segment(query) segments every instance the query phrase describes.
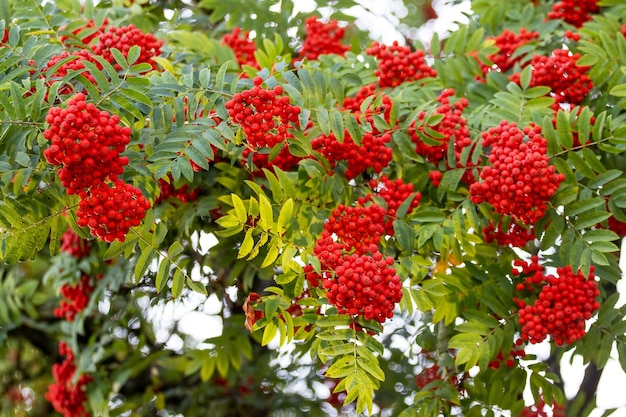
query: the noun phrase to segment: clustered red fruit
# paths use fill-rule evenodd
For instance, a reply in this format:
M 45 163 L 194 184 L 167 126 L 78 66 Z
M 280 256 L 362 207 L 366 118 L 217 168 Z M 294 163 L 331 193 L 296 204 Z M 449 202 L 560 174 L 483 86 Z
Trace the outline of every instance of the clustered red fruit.
M 498 52 L 487 57 L 493 62 L 492 66 L 481 63 L 481 68 L 484 74 L 493 70 L 505 72 L 514 67 L 515 64 L 520 61 L 522 55 L 514 56 L 518 48 L 534 40 L 538 39 L 540 33 L 532 31 L 528 31 L 522 27 L 518 36 L 513 32 L 505 29 L 499 36 L 492 38 L 495 42 L 495 46 L 499 48 Z
M 252 80 L 254 85 L 250 90 L 246 90 L 236 94 L 225 105 L 233 122 L 240 125 L 244 134 L 247 146 L 242 154 L 245 159 L 252 153 L 252 159 L 257 168 L 277 166 L 284 170 L 289 170 L 296 166 L 300 158 L 295 157 L 289 152 L 287 139 L 293 137 L 288 131 L 290 124 L 297 126 L 299 122 L 300 107 L 291 104 L 289 96 L 283 95 L 283 89 L 280 85 L 268 90 L 261 87 L 263 81 L 261 77 L 256 77 Z M 267 153 L 258 151 L 270 149 L 278 145 L 283 146 L 279 153 L 270 161 Z
M 366 48 L 366 53 L 378 59 L 378 68 L 375 73 L 379 80 L 378 83 L 381 88 L 392 87 L 396 87 L 405 82 L 410 82 L 437 75 L 435 70 L 426 63 L 423 50 L 417 50 L 412 53 L 410 47 L 406 46 L 400 46 L 396 40 L 389 46 L 375 41 L 370 48 Z
M 552 6 L 552 10 L 547 15 L 548 19 L 562 19 L 566 22 L 578 28 L 588 21 L 592 18 L 591 14 L 598 13 L 600 9 L 597 3 L 597 0 L 562 0 Z
M 53 56 L 48 62 L 42 72 L 49 84 L 60 81 L 69 74 L 78 71 L 84 71 L 80 74 L 87 79 L 91 83 L 96 85 L 96 80 L 84 64 L 85 61 L 92 63 L 100 70 L 103 68 L 100 62 L 98 62 L 91 51 L 87 49 L 81 49 L 72 52 L 64 51 L 59 55 Z M 59 94 L 70 94 L 74 88 L 69 85 L 64 85 L 59 88 Z M 68 62 L 62 62 L 69 58 Z
M 489 225 L 483 229 L 484 241 L 487 243 L 491 243 L 495 241 L 500 246 L 524 247 L 530 241 L 535 240 L 534 226 L 526 227 L 514 221 L 512 221 L 505 229 L 502 220 L 501 218 L 496 228 L 492 220 Z
M 593 266 L 587 279 L 579 270 L 575 275 L 570 266 L 556 268 L 557 275 L 544 275 L 544 269 L 537 256 L 533 256 L 530 262 L 516 260 L 513 265 L 522 269 L 513 268 L 512 275 L 524 277 L 524 281 L 517 284 L 517 290 L 523 292 L 529 291 L 533 293 L 538 290 L 538 294 L 532 305 L 518 298 L 514 299 L 520 308 L 518 313 L 522 339 L 534 344 L 542 341 L 549 335 L 553 340 L 555 344 L 559 346 L 573 343 L 583 337 L 585 333 L 585 321 L 591 318 L 600 305 L 596 299 L 599 294 L 598 286 L 594 279 Z
M 373 116 L 378 115 L 390 125 L 392 103 L 391 98 L 385 94 L 377 93 L 375 84 L 371 84 L 362 87 L 356 94 L 355 97 L 345 97 L 342 110 L 350 110 L 358 120 L 361 118 L 371 126 L 373 135 L 381 133 L 376 127 Z M 378 100 L 378 97 L 374 98 L 368 107 L 362 113 L 361 106 L 367 98 L 377 95 L 380 94 L 380 104 L 377 108 L 373 108 L 373 103 Z
M 356 252 L 350 255 L 343 256 L 340 263 L 335 269 L 335 276 L 324 278 L 322 283 L 327 292 L 328 301 L 334 305 L 340 314 L 361 315 L 367 320 L 376 320 L 382 323 L 387 319 L 393 317 L 394 305 L 402 299 L 402 283 L 393 266 L 394 262 L 392 257 L 384 257 L 378 250 L 378 245 L 372 244 L 367 250 L 369 254 Z
M 555 100 L 554 109 L 557 110 L 563 105 L 568 105 L 572 107 L 581 103 L 585 98 L 587 94 L 593 87 L 592 81 L 587 73 L 591 67 L 577 65 L 576 63 L 581 56 L 579 53 L 572 54 L 568 49 L 556 49 L 550 57 L 534 55 L 530 64 L 533 70 L 530 82 L 530 87 L 542 86 L 547 86 L 551 88 L 550 96 Z M 510 80 L 519 83 L 520 78 L 520 74 L 513 74 Z
M 370 194 L 359 199 L 359 204 L 365 204 L 365 201 L 373 199 L 375 196 L 383 199 L 386 203 L 385 222 L 384 220 L 385 231 L 387 235 L 394 235 L 393 222 L 396 218 L 396 214 L 398 209 L 404 202 L 408 198 L 414 193 L 414 185 L 411 183 L 405 183 L 400 177 L 394 180 L 390 179 L 385 175 L 382 175 L 378 181 L 374 179 L 370 180 L 369 185 L 375 191 L 374 195 Z M 411 213 L 419 204 L 422 196 L 421 192 L 417 191 L 411 201 L 406 213 Z
M 198 187 L 192 190 L 189 190 L 189 185 L 185 184 L 178 188 L 173 185 L 173 179 L 170 174 L 168 182 L 164 179 L 159 179 L 158 182 L 160 192 L 159 195 L 155 201 L 155 205 L 170 198 L 178 200 L 183 203 L 196 200 L 198 197 L 200 191 Z
M 93 235 L 107 242 L 111 242 L 116 239 L 123 242 L 130 227 L 138 226 L 145 215 L 146 210 L 150 209 L 150 203 L 143 195 L 140 189 L 119 179 L 108 183 L 101 183 L 93 187 L 88 191 L 82 191 L 79 195 L 81 199 L 76 213 L 78 218 L 77 223 L 80 227 L 88 226 Z
M 324 231 L 327 232 L 329 238 L 333 234 L 337 237 L 337 241 L 343 251 L 348 252 L 354 250 L 358 253 L 362 253 L 368 249 L 371 244 L 377 245 L 380 243 L 380 239 L 385 233 L 384 221 L 386 212 L 384 208 L 376 204 L 351 206 L 340 205 L 332 211 L 332 215 L 324 225 Z
M 49 125 L 48 129 L 43 132 L 43 137 L 49 140 L 52 144 L 43 152 L 48 163 L 61 167 L 58 174 L 64 187 L 66 187 L 68 194 L 74 195 L 104 181 L 113 179 L 122 174 L 125 166 L 129 161 L 127 157 L 120 156 L 130 141 L 131 129 L 121 125 L 119 117 L 100 110 L 92 103 L 86 103 L 84 94 L 80 93 L 67 101 L 67 108 L 54 107 L 50 108 L 46 117 L 46 121 Z
M 247 65 L 255 68 L 259 68 L 259 66 L 254 55 L 256 48 L 254 41 L 249 38 L 249 31 L 242 32 L 242 28 L 235 27 L 230 34 L 225 34 L 222 38 L 222 44 L 231 47 L 240 66 Z
M 73 321 L 77 314 L 83 311 L 87 306 L 94 288 L 91 277 L 87 275 L 83 275 L 80 280 L 76 285 L 64 284 L 61 288 L 61 295 L 67 299 L 60 302 L 60 306 L 54 309 L 53 313 L 56 317 L 63 318 L 69 322 Z
M 74 362 L 75 360 L 74 351 L 63 341 L 59 343 L 59 351 L 61 355 L 66 357 L 61 364 L 54 364 L 52 370 L 53 376 L 56 382 L 49 385 L 45 397 L 52 405 L 56 411 L 60 413 L 63 417 L 88 417 L 91 415 L 84 409 L 87 402 L 86 386 L 93 380 L 91 376 L 83 374 L 74 382 L 75 375 L 77 368 Z
M 339 27 L 337 21 L 331 19 L 328 23 L 324 23 L 316 18 L 314 15 L 305 20 L 305 25 L 306 36 L 302 47 L 299 52 L 300 56 L 313 60 L 317 59 L 321 54 L 332 54 L 342 56 L 351 48 L 347 45 L 341 44 L 345 33 L 345 28 Z
M 321 153 L 328 161 L 333 169 L 339 161 L 346 161 L 347 167 L 345 173 L 346 179 L 352 179 L 365 172 L 370 168 L 376 173 L 379 173 L 388 165 L 392 158 L 392 149 L 385 145 L 391 141 L 391 134 L 387 133 L 376 135 L 370 132 L 366 132 L 361 139 L 361 146 L 357 145 L 346 129 L 343 142 L 339 142 L 333 133 L 326 135 L 323 134 L 312 141 L 311 144 L 314 150 Z
M 564 175 L 556 172 L 556 168 L 549 164 L 549 158 L 547 154 L 547 140 L 541 136 L 541 129 L 537 126 L 518 129 L 515 123 L 503 121 L 498 126 L 491 128 L 482 134 L 484 147 L 490 147 L 489 160 L 492 165 L 483 167 L 479 177 L 484 181 L 471 184 L 470 189 L 471 200 L 478 205 L 484 202 L 491 204 L 499 215 L 509 215 L 524 224 L 531 225 L 544 216 L 547 204 L 564 179 Z
M 61 251 L 67 253 L 72 256 L 78 259 L 81 259 L 89 255 L 91 250 L 92 246 L 91 242 L 82 238 L 75 233 L 70 226 L 64 233 L 61 238 Z
M 100 110 L 94 104 L 85 102 L 86 98 L 81 92 L 67 101 L 67 108 L 51 107 L 46 118 L 49 128 L 43 132 L 43 137 L 51 141 L 51 146 L 43 152 L 48 163 L 61 166 L 58 173 L 61 183 L 71 195 L 78 194 L 81 200 L 77 212 L 79 227 L 89 226 L 91 233 L 107 242 L 111 242 L 116 239 L 123 241 L 130 227 L 139 225 L 150 205 L 139 189 L 118 179 L 128 162 L 128 158 L 119 155 L 130 141 L 130 128 L 121 126 L 119 117 Z
M 133 64 L 146 63 L 151 64 L 153 70 L 158 68 L 152 58 L 161 54 L 161 47 L 163 43 L 150 33 L 144 33 L 138 28 L 131 24 L 123 27 L 118 27 L 110 26 L 107 31 L 98 35 L 98 43 L 92 47 L 94 54 L 102 56 L 108 62 L 114 65 L 117 70 L 122 69 L 113 57 L 111 50 L 114 48 L 118 49 L 124 57 L 128 57 L 128 52 L 132 46 L 139 46 L 141 51 L 138 60 Z
M 501 350 L 495 359 L 489 363 L 488 367 L 493 369 L 497 369 L 501 367 L 503 360 L 507 368 L 513 368 L 516 363 L 516 359 L 523 358 L 526 354 L 525 350 L 521 347 L 525 342 L 521 339 L 517 339 L 514 344 L 513 348 L 509 352 L 505 361 L 504 355 Z

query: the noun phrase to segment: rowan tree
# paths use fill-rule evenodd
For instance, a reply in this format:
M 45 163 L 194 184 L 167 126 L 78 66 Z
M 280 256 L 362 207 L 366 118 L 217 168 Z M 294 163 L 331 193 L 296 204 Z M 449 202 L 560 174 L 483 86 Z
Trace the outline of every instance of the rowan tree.
M 202 1 L 120 0 L 4 0 L 0 6 L 0 262 L 1 415 L 124 416 L 324 416 L 328 415 L 443 416 L 588 416 L 596 407 L 597 384 L 614 347 L 626 372 L 626 307 L 618 305 L 620 240 L 626 233 L 626 127 L 626 6 L 622 1 L 472 0 L 472 15 L 454 31 L 421 40 L 417 28 L 435 15 L 429 1 L 386 16 L 398 29 L 396 42 L 385 43 L 357 25 L 353 7 L 373 14 L 356 0 L 318 1 L 314 12 L 299 11 L 291 0 Z M 588 367 L 576 397 L 566 398 L 560 362 L 565 353 L 578 355 Z M 550 348 L 548 360 L 530 354 L 537 343 Z M 190 317 L 201 317 L 190 330 L 182 324 Z

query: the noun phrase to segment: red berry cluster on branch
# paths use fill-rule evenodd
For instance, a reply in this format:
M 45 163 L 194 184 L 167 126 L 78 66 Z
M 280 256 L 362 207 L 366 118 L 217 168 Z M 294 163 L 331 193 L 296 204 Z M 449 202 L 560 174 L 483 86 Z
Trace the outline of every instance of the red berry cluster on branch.
M 321 54 L 332 54 L 342 56 L 351 48 L 347 45 L 341 44 L 345 34 L 345 28 L 339 26 L 337 21 L 331 19 L 328 23 L 324 23 L 316 18 L 314 15 L 305 19 L 305 26 L 306 36 L 301 49 L 299 52 L 300 56 L 313 60 L 317 59 Z
M 61 251 L 67 253 L 72 256 L 78 259 L 81 259 L 89 255 L 91 250 L 92 246 L 91 242 L 82 238 L 75 233 L 70 226 L 64 233 L 61 238 Z
M 93 235 L 107 242 L 111 242 L 116 239 L 122 242 L 131 227 L 138 226 L 145 215 L 146 210 L 150 209 L 150 203 L 143 195 L 140 189 L 119 179 L 109 183 L 101 183 L 91 188 L 89 192 L 84 191 L 79 194 L 81 198 L 77 212 L 77 224 L 81 227 L 88 226 Z
M 502 121 L 499 126 L 491 128 L 482 134 L 484 147 L 490 147 L 489 160 L 492 165 L 483 167 L 479 177 L 484 181 L 471 184 L 470 189 L 471 200 L 477 204 L 485 202 L 491 204 L 499 215 L 509 215 L 524 224 L 531 225 L 544 216 L 547 204 L 565 177 L 557 172 L 555 167 L 549 164 L 549 158 L 547 154 L 547 140 L 541 136 L 541 129 L 537 126 L 518 129 L 515 123 Z
M 378 250 L 378 245 L 370 245 L 369 254 L 354 253 L 343 258 L 342 262 L 335 268 L 335 275 L 334 279 L 329 278 L 323 279 L 323 286 L 327 291 L 327 297 L 329 302 L 336 306 L 339 314 L 361 315 L 367 320 L 376 320 L 382 323 L 387 319 L 393 317 L 394 305 L 402 299 L 402 283 L 393 266 L 394 261 L 392 257 L 384 257 Z
M 67 188 L 67 192 L 72 195 L 80 192 L 104 181 L 113 179 L 122 174 L 125 166 L 129 162 L 127 157 L 120 156 L 130 141 L 130 128 L 121 125 L 119 117 L 100 110 L 92 103 L 86 103 L 84 94 L 80 93 L 67 101 L 67 108 L 54 107 L 50 108 L 46 117 L 46 122 L 50 125 L 43 133 L 43 137 L 49 140 L 52 144 L 43 152 L 47 162 L 53 165 L 61 166 L 58 174 L 63 186 Z
M 91 295 L 94 290 L 93 282 L 91 277 L 87 275 L 83 275 L 77 285 L 63 284 L 61 288 L 61 294 L 66 300 L 61 301 L 60 306 L 54 309 L 53 313 L 56 317 L 63 318 L 69 322 L 73 321 L 77 314 L 83 311 L 88 305 Z
M 563 105 L 567 104 L 572 107 L 581 103 L 593 87 L 592 81 L 587 73 L 591 67 L 585 66 L 580 66 L 576 63 L 581 56 L 579 53 L 573 54 L 568 49 L 556 49 L 550 57 L 534 55 L 530 64 L 533 70 L 530 82 L 530 87 L 542 86 L 547 86 L 551 88 L 551 96 L 555 101 L 553 107 L 556 111 Z M 519 83 L 520 78 L 520 74 L 513 74 L 510 80 Z
M 592 19 L 591 14 L 597 13 L 601 10 L 596 0 L 562 0 L 552 6 L 552 11 L 548 12 L 547 19 L 562 19 L 566 22 L 578 28 L 583 26 L 584 23 Z
M 428 65 L 425 60 L 424 51 L 420 50 L 412 52 L 409 46 L 400 46 L 396 40 L 389 46 L 375 41 L 370 48 L 366 48 L 366 53 L 378 59 L 378 69 L 376 69 L 375 74 L 379 79 L 378 83 L 381 88 L 392 87 L 396 87 L 405 82 L 410 82 L 437 75 L 435 70 Z
M 254 77 L 253 82 L 254 86 L 250 89 L 235 94 L 225 105 L 229 115 L 233 122 L 241 126 L 247 143 L 254 149 L 265 147 L 271 148 L 277 144 L 285 141 L 288 136 L 288 129 L 290 124 L 297 125 L 301 108 L 291 104 L 289 96 L 283 95 L 283 90 L 281 86 L 276 86 L 270 90 L 265 89 L 260 85 L 264 82 L 261 77 Z
M 514 56 L 518 48 L 534 40 L 538 39 L 540 33 L 533 31 L 528 31 L 522 27 L 518 36 L 513 32 L 505 29 L 499 36 L 492 38 L 495 42 L 495 46 L 499 48 L 498 52 L 487 57 L 494 63 L 491 67 L 481 62 L 481 68 L 484 74 L 493 70 L 505 72 L 514 67 L 515 64 L 520 61 L 522 55 Z
M 259 66 L 254 55 L 256 48 L 254 41 L 249 38 L 249 31 L 242 32 L 242 28 L 235 27 L 230 34 L 225 34 L 222 38 L 222 44 L 231 47 L 240 66 L 247 65 L 255 68 L 259 68 Z
M 66 358 L 61 364 L 54 364 L 52 370 L 53 376 L 56 382 L 49 385 L 45 397 L 52 405 L 56 411 L 60 413 L 63 417 L 89 417 L 90 414 L 85 410 L 85 405 L 88 401 L 86 391 L 86 387 L 92 380 L 91 376 L 83 374 L 74 382 L 75 375 L 77 368 L 75 364 L 75 358 L 74 353 L 70 347 L 64 342 L 59 342 L 59 353 Z
M 346 129 L 343 142 L 339 142 L 333 133 L 326 135 L 322 135 L 313 140 L 311 144 L 314 150 L 322 154 L 334 168 L 339 161 L 346 161 L 347 167 L 345 173 L 346 179 L 352 179 L 372 168 L 373 172 L 379 173 L 388 165 L 392 158 L 392 149 L 385 145 L 391 141 L 391 133 L 385 133 L 381 135 L 376 135 L 367 131 L 361 139 L 361 146 L 357 145 Z
M 522 248 L 530 241 L 535 240 L 534 226 L 526 227 L 512 220 L 506 229 L 501 218 L 496 228 L 492 220 L 489 225 L 483 229 L 484 241 L 487 243 L 491 243 L 495 241 L 499 246 L 509 246 Z
M 116 62 L 112 54 L 111 49 L 115 48 L 119 50 L 125 58 L 132 46 L 139 46 L 141 50 L 139 57 L 134 64 L 147 63 L 151 64 L 153 69 L 158 68 L 152 58 L 161 54 L 161 49 L 163 42 L 158 40 L 155 36 L 150 33 L 144 33 L 138 28 L 131 24 L 131 25 L 120 27 L 110 26 L 107 31 L 99 35 L 97 44 L 92 47 L 94 54 L 102 56 L 105 60 L 113 65 L 118 70 L 122 68 Z
M 128 158 L 119 155 L 130 141 L 130 128 L 121 126 L 119 117 L 100 110 L 93 103 L 86 103 L 84 94 L 80 93 L 67 101 L 67 108 L 51 107 L 45 119 L 49 126 L 43 133 L 43 137 L 51 141 L 51 146 L 43 152 L 48 163 L 61 166 L 58 175 L 69 195 L 78 194 L 81 200 L 77 212 L 78 219 L 77 223 L 80 227 L 89 226 L 91 233 L 107 242 L 111 242 L 116 239 L 123 241 L 130 227 L 139 224 L 150 204 L 139 189 L 118 179 L 128 162 Z
M 368 250 L 370 244 L 379 245 L 381 237 L 385 235 L 385 229 L 384 225 L 386 210 L 377 204 L 348 206 L 341 204 L 332 211 L 332 215 L 324 225 L 324 230 L 330 234 L 334 234 L 343 251 L 348 252 L 356 251 L 358 253 L 363 253 Z
M 533 256 L 530 262 L 516 260 L 514 266 L 522 269 L 513 268 L 512 275 L 524 277 L 524 281 L 517 284 L 517 289 L 523 292 L 527 291 L 534 292 L 538 290 L 537 297 L 532 304 L 518 298 L 515 299 L 520 309 L 518 313 L 522 339 L 534 344 L 542 341 L 549 335 L 558 346 L 574 343 L 585 335 L 585 321 L 591 318 L 600 305 L 596 299 L 599 294 L 598 286 L 594 279 L 593 266 L 587 279 L 579 270 L 575 275 L 570 266 L 556 268 L 557 275 L 545 275 L 543 268 L 539 263 L 538 257 Z

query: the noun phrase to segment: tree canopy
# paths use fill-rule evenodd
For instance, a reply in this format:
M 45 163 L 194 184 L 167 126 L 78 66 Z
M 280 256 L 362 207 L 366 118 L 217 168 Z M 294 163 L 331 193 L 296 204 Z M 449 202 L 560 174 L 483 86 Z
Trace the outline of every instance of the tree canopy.
M 613 350 L 626 372 L 626 307 L 618 303 L 620 241 L 626 233 L 626 126 L 626 7 L 621 0 L 472 0 L 467 22 L 442 36 L 418 40 L 418 28 L 437 16 L 429 1 L 398 1 L 386 16 L 397 28 L 399 41 L 385 45 L 355 23 L 358 13 L 376 13 L 355 0 L 317 0 L 314 11 L 302 11 L 293 0 L 101 0 L 6 0 L 0 3 L 0 363 L 0 413 L 9 416 L 316 416 L 339 415 L 424 416 L 586 416 L 596 409 L 597 384 Z M 560 361 L 565 353 L 577 355 L 588 366 L 576 397 L 565 397 Z M 528 345 L 549 344 L 549 359 L 528 353 Z M 183 313 L 201 318 L 191 324 L 183 326 Z

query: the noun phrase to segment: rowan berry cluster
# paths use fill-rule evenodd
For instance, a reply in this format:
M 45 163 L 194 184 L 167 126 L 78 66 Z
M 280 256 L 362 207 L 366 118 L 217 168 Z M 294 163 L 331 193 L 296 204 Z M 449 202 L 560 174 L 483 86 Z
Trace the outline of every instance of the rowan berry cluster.
M 483 230 L 484 241 L 487 243 L 491 243 L 495 241 L 500 246 L 524 247 L 530 241 L 535 240 L 534 226 L 525 227 L 513 220 L 506 229 L 501 218 L 496 228 L 492 220 Z
M 91 376 L 83 374 L 74 382 L 76 370 L 74 351 L 63 341 L 59 343 L 59 353 L 66 358 L 61 364 L 54 364 L 52 368 L 53 377 L 56 382 L 49 385 L 48 390 L 45 395 L 46 400 L 50 402 L 56 411 L 60 413 L 63 417 L 88 417 L 91 415 L 85 410 L 85 405 L 88 401 L 86 391 L 86 387 L 92 380 Z
M 512 275 L 524 277 L 524 281 L 517 284 L 516 289 L 523 292 L 538 292 L 537 297 L 532 304 L 518 298 L 514 298 L 520 309 L 518 313 L 522 339 L 534 344 L 542 341 L 549 335 L 558 346 L 574 343 L 585 335 L 585 321 L 591 318 L 600 305 L 596 299 L 599 294 L 598 286 L 594 279 L 593 266 L 587 279 L 579 270 L 575 275 L 570 266 L 556 268 L 557 275 L 545 275 L 543 268 L 539 263 L 538 257 L 533 256 L 530 262 L 516 260 L 513 265 L 522 269 L 513 268 Z
M 78 259 L 81 259 L 89 255 L 91 250 L 92 246 L 91 242 L 82 238 L 75 233 L 70 226 L 61 237 L 61 251 L 67 253 L 72 256 Z
M 370 180 L 369 184 L 374 192 L 358 199 L 359 203 L 363 205 L 367 200 L 372 200 L 376 197 L 382 198 L 386 204 L 386 208 L 384 224 L 386 235 L 394 235 L 393 222 L 396 218 L 396 214 L 398 209 L 404 202 L 408 198 L 414 193 L 414 185 L 411 183 L 406 183 L 400 178 L 393 180 L 388 178 L 386 175 L 382 175 L 378 181 L 374 179 Z M 419 205 L 422 195 L 418 190 L 414 195 L 406 212 L 407 214 L 412 212 Z
M 385 145 L 391 141 L 391 133 L 385 133 L 381 135 L 376 135 L 370 132 L 366 132 L 361 139 L 361 146 L 357 145 L 346 129 L 343 142 L 339 142 L 333 133 L 326 135 L 322 135 L 313 140 L 311 144 L 314 150 L 321 153 L 328 161 L 333 169 L 339 161 L 346 161 L 347 167 L 345 173 L 346 179 L 353 179 L 371 168 L 375 173 L 379 173 L 388 165 L 392 158 L 392 149 Z
M 514 56 L 518 48 L 534 40 L 538 39 L 540 33 L 533 31 L 528 31 L 522 27 L 518 36 L 513 32 L 505 29 L 499 36 L 492 38 L 495 42 L 495 46 L 499 48 L 498 52 L 487 57 L 494 63 L 491 67 L 481 62 L 481 68 L 484 74 L 492 70 L 505 72 L 514 67 L 515 64 L 521 60 L 522 55 Z
M 47 62 L 46 66 L 42 71 L 45 77 L 50 84 L 56 81 L 60 81 L 69 74 L 73 72 L 82 71 L 81 75 L 87 79 L 91 83 L 95 85 L 96 83 L 95 79 L 89 70 L 84 71 L 87 67 L 84 64 L 85 61 L 92 63 L 100 70 L 104 67 L 95 59 L 92 51 L 85 49 L 81 49 L 70 52 L 64 51 L 59 55 L 55 55 Z M 63 85 L 58 90 L 60 95 L 70 94 L 72 90 L 71 85 Z M 71 57 L 72 59 L 57 66 L 61 62 Z
M 345 34 L 345 28 L 339 26 L 337 21 L 331 19 L 328 23 L 324 23 L 316 18 L 314 15 L 305 19 L 305 26 L 306 36 L 301 49 L 299 52 L 300 56 L 313 60 L 317 59 L 321 54 L 332 54 L 342 56 L 351 48 L 347 45 L 341 44 Z
M 537 55 L 533 56 L 532 60 L 529 65 L 531 65 L 533 69 L 529 87 L 543 86 L 547 86 L 551 88 L 551 96 L 555 101 L 553 107 L 556 111 L 563 105 L 568 105 L 572 107 L 581 103 L 585 98 L 587 94 L 593 87 L 593 83 L 587 72 L 590 68 L 586 66 L 580 66 L 575 63 L 582 57 L 579 53 L 572 54 L 568 49 L 556 49 L 549 57 Z M 520 78 L 520 74 L 513 74 L 510 80 L 519 83 Z
M 367 320 L 376 320 L 382 323 L 387 319 L 392 317 L 395 304 L 401 300 L 402 294 L 402 285 L 399 277 L 392 266 L 394 262 L 392 257 L 384 257 L 378 250 L 378 245 L 372 244 L 367 250 L 369 254 L 355 252 L 342 258 L 342 262 L 335 268 L 335 278 L 323 278 L 323 286 L 327 291 L 327 297 L 329 302 L 336 306 L 339 314 L 361 315 Z
M 592 19 L 591 14 L 597 13 L 601 10 L 596 0 L 562 0 L 552 6 L 552 11 L 548 12 L 547 19 L 562 19 L 566 22 L 578 28 L 582 27 L 584 23 Z
M 63 318 L 69 322 L 73 321 L 77 314 L 83 311 L 87 306 L 94 288 L 91 277 L 87 275 L 83 275 L 77 285 L 63 284 L 61 288 L 61 294 L 66 300 L 61 301 L 60 306 L 54 309 L 53 313 L 56 317 Z
M 301 108 L 291 104 L 289 96 L 283 95 L 283 88 L 278 85 L 270 90 L 260 87 L 264 80 L 260 77 L 254 77 L 253 82 L 254 86 L 250 89 L 235 94 L 225 105 L 229 115 L 233 122 L 241 126 L 247 143 L 254 149 L 265 147 L 271 148 L 287 139 L 289 124 L 297 125 Z
M 549 164 L 549 158 L 547 154 L 547 140 L 541 136 L 541 129 L 537 126 L 518 129 L 515 123 L 503 121 L 498 126 L 491 128 L 482 134 L 484 147 L 490 147 L 489 160 L 492 165 L 483 167 L 479 177 L 484 181 L 471 184 L 470 189 L 471 200 L 478 205 L 484 202 L 491 204 L 499 215 L 509 215 L 524 224 L 531 225 L 544 216 L 547 204 L 564 179 L 564 175 L 556 172 L 556 168 Z
M 46 117 L 46 122 L 50 125 L 43 133 L 43 137 L 51 142 L 51 146 L 44 151 L 44 155 L 48 163 L 61 167 L 58 174 L 63 185 L 67 190 L 68 194 L 73 195 L 109 179 L 113 179 L 123 173 L 124 166 L 128 164 L 128 158 L 120 155 L 125 149 L 130 140 L 131 129 L 121 125 L 119 117 L 100 110 L 92 103 L 86 103 L 84 94 L 80 93 L 67 101 L 67 108 L 54 107 L 50 108 Z
M 365 121 L 371 126 L 373 135 L 381 133 L 376 127 L 373 116 L 378 115 L 389 124 L 391 119 L 391 114 L 392 102 L 390 97 L 381 93 L 381 104 L 377 107 L 373 109 L 373 102 L 368 106 L 364 114 L 361 110 L 362 103 L 368 98 L 377 94 L 376 88 L 376 84 L 371 84 L 362 87 L 356 94 L 355 97 L 345 97 L 342 109 L 351 111 L 357 119 L 364 117 Z
M 494 369 L 499 369 L 503 361 L 507 368 L 511 368 L 514 367 L 517 359 L 522 358 L 526 355 L 526 353 L 523 347 L 524 341 L 521 339 L 517 339 L 514 344 L 513 348 L 509 352 L 505 360 L 504 354 L 500 351 L 495 359 L 489 363 L 488 367 Z
M 104 182 L 92 187 L 87 191 L 82 191 L 79 195 L 81 199 L 76 213 L 78 218 L 77 223 L 80 227 L 88 226 L 92 234 L 106 242 L 111 242 L 116 239 L 123 242 L 130 227 L 138 226 L 145 215 L 146 210 L 150 209 L 150 203 L 143 195 L 140 189 L 119 179 L 108 183 Z
M 147 63 L 151 64 L 153 69 L 158 68 L 152 58 L 161 54 L 161 48 L 163 43 L 150 33 L 144 33 L 138 28 L 131 24 L 131 25 L 120 27 L 110 26 L 107 31 L 98 36 L 99 42 L 92 47 L 94 54 L 102 56 L 105 60 L 113 65 L 117 70 L 121 69 L 120 65 L 116 62 L 112 54 L 111 49 L 115 48 L 119 50 L 125 58 L 128 56 L 128 52 L 132 46 L 139 46 L 141 51 L 138 59 L 134 64 Z
M 230 34 L 225 34 L 222 38 L 222 44 L 231 47 L 240 66 L 246 65 L 259 68 L 259 66 L 254 55 L 256 48 L 254 41 L 249 38 L 249 31 L 242 32 L 242 28 L 235 27 Z
M 130 140 L 130 128 L 121 125 L 119 117 L 100 110 L 93 103 L 86 103 L 84 94 L 80 93 L 67 101 L 67 108 L 51 107 L 45 119 L 49 126 L 43 133 L 43 137 L 51 141 L 51 146 L 43 152 L 48 163 L 61 167 L 58 174 L 62 184 L 70 195 L 77 194 L 80 198 L 77 223 L 80 227 L 89 226 L 91 233 L 107 242 L 111 242 L 116 239 L 123 241 L 130 227 L 139 224 L 150 204 L 139 189 L 118 179 L 128 162 L 128 158 L 120 155 Z
M 410 47 L 406 46 L 400 46 L 396 40 L 389 46 L 375 41 L 370 48 L 366 48 L 366 53 L 378 59 L 378 69 L 376 69 L 375 74 L 379 79 L 378 83 L 381 88 L 392 87 L 396 87 L 405 82 L 410 82 L 419 80 L 424 78 L 437 76 L 436 71 L 427 64 L 422 50 L 411 51 Z
M 437 100 L 441 105 L 434 110 L 434 114 L 444 115 L 440 122 L 433 126 L 428 127 L 442 135 L 443 139 L 431 139 L 441 143 L 437 145 L 428 144 L 420 137 L 419 133 L 425 134 L 425 127 L 423 124 L 427 115 L 426 111 L 421 111 L 418 115 L 417 120 L 413 122 L 409 130 L 410 138 L 415 144 L 416 153 L 423 156 L 436 165 L 446 157 L 450 139 L 454 138 L 454 151 L 458 160 L 461 153 L 464 148 L 471 145 L 471 139 L 466 119 L 462 117 L 463 110 L 469 105 L 469 101 L 464 97 L 450 105 L 450 97 L 454 96 L 455 92 L 453 89 L 446 89 L 439 96 Z M 418 121 L 422 123 L 418 127 L 417 123 Z

